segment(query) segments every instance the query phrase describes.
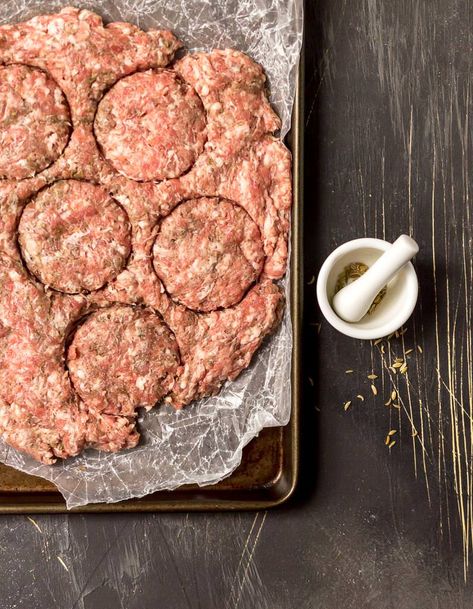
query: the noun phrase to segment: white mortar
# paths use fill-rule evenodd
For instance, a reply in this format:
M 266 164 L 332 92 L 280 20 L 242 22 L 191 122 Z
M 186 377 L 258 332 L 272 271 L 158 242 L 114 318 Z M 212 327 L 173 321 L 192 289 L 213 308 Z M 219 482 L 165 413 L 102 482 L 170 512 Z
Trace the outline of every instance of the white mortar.
M 366 315 L 361 321 L 354 323 L 349 323 L 341 319 L 334 311 L 331 304 L 335 291 L 335 287 L 339 276 L 350 263 L 358 262 L 371 266 L 392 244 L 383 240 L 371 238 L 361 238 L 346 243 L 337 248 L 325 261 L 320 270 L 317 282 L 317 298 L 323 314 L 329 323 L 340 332 L 354 338 L 365 339 L 377 339 L 388 335 L 396 331 L 409 319 L 416 305 L 418 294 L 418 286 L 417 275 L 411 262 L 407 263 L 394 277 L 388 284 L 386 294 L 372 313 Z

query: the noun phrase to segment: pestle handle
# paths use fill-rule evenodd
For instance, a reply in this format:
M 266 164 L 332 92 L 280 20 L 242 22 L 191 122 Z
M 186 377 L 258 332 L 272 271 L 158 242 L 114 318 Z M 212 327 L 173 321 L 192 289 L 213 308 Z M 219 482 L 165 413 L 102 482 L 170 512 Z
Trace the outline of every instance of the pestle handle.
M 366 314 L 378 293 L 394 276 L 399 270 L 417 254 L 419 247 L 415 240 L 406 235 L 401 235 L 369 269 L 357 280 L 341 289 L 333 298 L 332 306 L 337 315 L 342 319 L 348 322 L 353 323 L 360 321 Z

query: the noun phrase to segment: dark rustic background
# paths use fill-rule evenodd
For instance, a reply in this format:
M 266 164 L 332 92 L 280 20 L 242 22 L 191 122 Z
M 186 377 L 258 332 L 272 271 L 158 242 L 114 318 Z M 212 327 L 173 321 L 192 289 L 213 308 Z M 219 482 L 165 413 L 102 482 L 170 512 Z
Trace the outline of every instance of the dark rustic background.
M 200 609 L 386 608 L 407 609 L 472 607 L 473 597 L 471 579 L 473 453 L 472 235 L 471 166 L 473 159 L 471 128 L 472 3 L 468 0 L 322 0 L 306 3 L 306 34 L 305 277 L 303 445 L 301 481 L 296 498 L 283 509 L 264 513 L 142 515 L 5 516 L 0 519 L 1 609 L 51 608 Z M 314 278 L 324 257 L 341 242 L 366 235 L 395 239 L 402 231 L 412 234 L 422 247 L 416 262 L 421 288 L 419 304 L 403 335 L 375 345 L 342 337 L 321 320 L 315 302 Z M 398 357 L 407 362 L 406 373 L 388 367 Z M 390 449 L 384 442 L 389 430 L 396 442 Z M 394 389 L 396 407 L 385 405 Z

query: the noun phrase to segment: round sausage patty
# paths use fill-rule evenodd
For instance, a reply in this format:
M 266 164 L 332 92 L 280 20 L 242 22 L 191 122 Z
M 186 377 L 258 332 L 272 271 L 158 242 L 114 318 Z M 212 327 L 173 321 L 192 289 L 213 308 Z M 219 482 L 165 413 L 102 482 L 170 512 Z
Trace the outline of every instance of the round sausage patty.
M 18 228 L 19 241 L 25 262 L 32 273 L 44 284 L 66 293 L 77 293 L 97 290 L 120 273 L 127 261 L 131 247 L 131 230 L 126 212 L 102 187 L 86 182 L 74 180 L 62 180 L 40 191 L 24 209 Z
M 61 155 L 67 144 L 71 128 L 69 106 L 63 93 L 56 83 L 42 70 L 19 64 L 12 64 L 0 68 L 0 178 L 21 179 L 32 176 L 48 167 Z
M 184 202 L 163 220 L 153 248 L 153 259 L 155 271 L 164 284 L 169 294 L 176 300 L 191 309 L 206 312 L 233 305 L 241 300 L 247 290 L 257 279 L 262 269 L 264 258 L 260 232 L 256 224 L 242 208 L 229 200 L 214 198 L 201 198 Z
M 69 372 L 76 391 L 88 406 L 109 414 L 133 416 L 136 407 L 140 406 L 151 407 L 171 391 L 180 363 L 179 351 L 174 336 L 168 327 L 157 314 L 149 310 L 123 305 L 115 305 L 91 314 L 77 330 L 69 347 L 67 357 Z
M 104 97 L 99 104 L 95 121 L 95 134 L 105 156 L 115 169 L 125 176 L 139 181 L 159 180 L 177 177 L 190 168 L 202 150 L 206 139 L 205 113 L 200 99 L 191 86 L 182 81 L 174 72 L 167 70 L 150 70 L 133 74 L 118 81 Z

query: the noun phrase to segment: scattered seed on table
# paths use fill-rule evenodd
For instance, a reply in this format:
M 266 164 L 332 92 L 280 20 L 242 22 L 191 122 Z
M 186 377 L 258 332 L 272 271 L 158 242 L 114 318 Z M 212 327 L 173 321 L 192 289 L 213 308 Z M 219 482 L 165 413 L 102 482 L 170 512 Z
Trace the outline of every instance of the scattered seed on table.
M 391 393 L 391 400 L 395 400 L 397 396 L 397 394 L 396 390 L 393 390 Z
M 397 430 L 393 429 L 388 432 L 388 436 L 392 436 L 397 433 Z
M 401 408 L 400 404 L 392 404 L 393 408 L 399 409 Z
M 418 351 L 419 351 L 422 355 L 423 351 L 420 345 L 417 346 Z
M 396 444 L 396 440 L 393 440 L 388 446 L 389 450 L 390 449 Z
M 36 521 L 32 518 L 29 516 L 27 516 L 27 518 L 37 530 L 41 533 L 43 533 L 42 529 L 40 527 Z
M 377 379 L 379 377 L 375 374 L 370 374 L 366 376 L 368 377 L 367 378 L 371 380 Z
M 353 369 L 349 369 L 345 371 L 345 374 L 350 374 L 354 372 L 354 371 Z
M 374 395 L 376 396 L 378 393 L 377 389 L 372 383 L 371 388 L 371 389 Z
M 361 395 L 359 394 L 356 396 L 359 400 L 364 401 L 364 397 Z
M 315 281 L 315 276 L 312 276 L 309 282 L 307 282 L 307 284 L 308 286 L 313 284 Z
M 347 411 L 351 404 L 351 401 L 347 401 L 344 405 L 344 410 Z

